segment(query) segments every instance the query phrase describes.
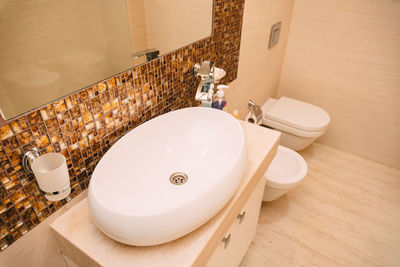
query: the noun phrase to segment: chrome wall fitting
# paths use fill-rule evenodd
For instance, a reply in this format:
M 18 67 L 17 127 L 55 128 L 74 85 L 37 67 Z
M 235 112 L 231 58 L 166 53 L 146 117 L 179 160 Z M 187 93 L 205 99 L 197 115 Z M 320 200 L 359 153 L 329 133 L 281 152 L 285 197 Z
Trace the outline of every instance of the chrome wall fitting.
M 262 110 L 259 105 L 255 104 L 252 100 L 249 100 L 248 103 L 248 107 L 250 111 L 251 112 L 252 112 L 254 116 L 255 116 L 257 121 L 253 122 L 258 124 L 262 119 L 263 118 L 263 114 Z
M 34 159 L 38 158 L 40 155 L 40 154 L 37 148 L 33 148 L 24 153 L 22 160 L 22 166 L 24 170 L 28 173 L 33 173 L 31 166 L 32 163 Z
M 150 49 L 143 50 L 132 54 L 131 57 L 135 59 L 137 59 L 142 56 L 146 56 L 147 61 L 150 61 L 159 57 L 157 56 L 160 54 L 159 50 L 154 48 L 150 48 Z

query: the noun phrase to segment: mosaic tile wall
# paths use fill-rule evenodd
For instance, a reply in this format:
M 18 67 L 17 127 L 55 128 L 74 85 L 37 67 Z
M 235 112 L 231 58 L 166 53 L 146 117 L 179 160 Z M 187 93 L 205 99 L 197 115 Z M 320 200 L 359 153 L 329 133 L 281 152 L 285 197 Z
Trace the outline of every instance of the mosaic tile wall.
M 123 135 L 147 120 L 176 109 L 197 105 L 194 96 L 198 82 L 192 73 L 194 64 L 206 59 L 215 61 L 217 66 L 227 70 L 227 75 L 222 82 L 229 83 L 237 77 L 242 21 L 243 16 L 244 0 L 214 0 L 214 19 L 212 37 L 201 40 L 155 60 L 117 75 L 90 87 L 81 90 L 76 93 L 26 114 L 0 127 L 0 247 L 2 251 L 65 204 L 65 200 L 54 202 L 47 201 L 38 187 L 33 174 L 29 175 L 21 169 L 21 156 L 26 150 L 36 147 L 43 153 L 56 152 L 64 154 L 67 159 L 72 188 L 71 197 L 74 197 L 87 188 L 92 172 L 104 153 Z

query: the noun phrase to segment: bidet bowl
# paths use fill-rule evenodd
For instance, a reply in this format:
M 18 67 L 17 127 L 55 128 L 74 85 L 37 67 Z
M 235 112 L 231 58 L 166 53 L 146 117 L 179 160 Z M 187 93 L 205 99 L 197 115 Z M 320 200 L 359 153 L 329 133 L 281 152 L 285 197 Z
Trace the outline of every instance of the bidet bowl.
M 93 219 L 100 230 L 113 239 L 126 244 L 142 246 L 156 245 L 174 240 L 198 228 L 221 210 L 234 194 L 244 173 L 247 163 L 247 148 L 243 130 L 239 122 L 231 115 L 215 109 L 198 107 L 183 109 L 171 112 L 151 120 L 134 129 L 116 142 L 100 161 L 94 171 L 88 190 L 88 200 Z
M 263 197 L 263 201 L 272 201 L 277 199 L 285 194 L 294 188 L 302 182 L 306 175 L 308 170 L 308 166 L 306 162 L 302 156 L 293 150 L 283 146 L 279 145 L 277 152 L 268 169 L 264 175 L 266 180 L 265 188 Z

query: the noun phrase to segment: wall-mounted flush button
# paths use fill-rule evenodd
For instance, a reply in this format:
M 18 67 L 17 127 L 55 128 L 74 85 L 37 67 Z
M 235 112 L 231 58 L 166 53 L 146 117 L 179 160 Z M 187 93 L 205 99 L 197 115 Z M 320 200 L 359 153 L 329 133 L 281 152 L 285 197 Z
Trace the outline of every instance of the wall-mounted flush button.
M 280 34 L 281 28 L 282 21 L 281 23 L 281 21 L 277 23 L 273 25 L 272 24 L 270 35 L 269 44 L 268 48 L 271 48 L 275 46 L 279 41 Z

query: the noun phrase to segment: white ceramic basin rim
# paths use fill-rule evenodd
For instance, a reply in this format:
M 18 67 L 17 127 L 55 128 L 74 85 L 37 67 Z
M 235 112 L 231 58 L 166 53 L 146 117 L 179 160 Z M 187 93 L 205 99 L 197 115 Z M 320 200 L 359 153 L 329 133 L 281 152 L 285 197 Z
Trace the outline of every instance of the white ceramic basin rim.
M 239 184 L 247 164 L 247 148 L 243 130 L 239 122 L 229 114 L 218 110 L 198 107 L 182 109 L 165 114 L 149 121 L 131 131 L 114 144 L 97 165 L 90 182 L 88 193 L 89 207 L 96 224 L 105 234 L 122 243 L 144 246 L 160 244 L 176 239 L 192 231 L 203 224 L 217 213 L 229 201 Z M 170 175 L 176 172 L 182 172 L 188 175 L 188 181 L 181 185 L 175 185 L 170 182 Z

